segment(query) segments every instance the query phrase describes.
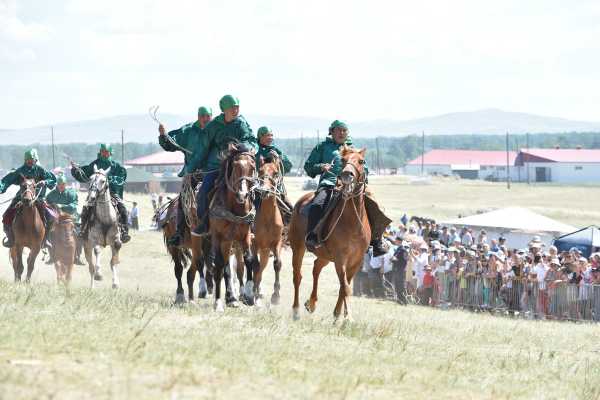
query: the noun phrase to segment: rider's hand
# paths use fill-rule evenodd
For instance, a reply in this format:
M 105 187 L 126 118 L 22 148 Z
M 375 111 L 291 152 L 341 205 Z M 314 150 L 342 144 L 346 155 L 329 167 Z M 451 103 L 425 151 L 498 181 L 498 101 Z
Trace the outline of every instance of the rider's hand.
M 165 128 L 163 124 L 159 124 L 159 133 L 161 136 L 165 135 Z
M 269 154 L 274 158 L 279 158 L 279 154 L 274 150 L 270 150 Z
M 327 163 L 321 165 L 321 170 L 324 172 L 329 172 L 331 170 L 332 166 L 331 164 Z
M 75 167 L 76 165 L 76 164 L 72 159 L 70 162 L 71 167 Z
M 44 180 L 42 180 L 38 182 L 38 185 L 44 187 L 42 186 L 46 186 L 46 181 Z

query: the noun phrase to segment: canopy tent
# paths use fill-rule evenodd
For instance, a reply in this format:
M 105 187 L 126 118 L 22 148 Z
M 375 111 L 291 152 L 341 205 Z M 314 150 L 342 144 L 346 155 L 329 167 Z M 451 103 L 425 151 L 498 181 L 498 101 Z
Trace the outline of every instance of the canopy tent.
M 558 238 L 554 241 L 554 245 L 558 248 L 559 251 L 567 251 L 574 247 L 578 248 L 582 252 L 585 257 L 589 257 L 594 250 L 600 248 L 600 229 L 595 226 L 588 226 L 588 227 L 569 233 Z
M 576 228 L 572 226 L 562 223 L 524 208 L 518 207 L 508 207 L 488 212 L 442 222 L 443 225 L 451 225 L 458 228 L 463 227 L 467 227 L 486 230 L 488 238 L 493 239 L 502 236 L 507 237 L 507 243 L 509 247 L 526 247 L 534 235 L 540 236 L 541 241 L 548 246 L 555 238 L 569 232 L 573 232 Z M 474 232 L 474 236 L 477 236 L 477 232 Z

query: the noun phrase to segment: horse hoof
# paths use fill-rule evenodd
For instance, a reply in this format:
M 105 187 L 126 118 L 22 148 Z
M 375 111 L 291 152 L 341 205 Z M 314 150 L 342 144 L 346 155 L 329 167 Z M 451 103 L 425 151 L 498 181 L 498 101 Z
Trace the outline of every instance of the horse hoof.
M 306 310 L 310 313 L 312 313 L 314 312 L 316 307 L 314 306 L 311 308 L 310 300 L 307 300 L 304 305 Z
M 207 291 L 199 291 L 198 297 L 199 299 L 203 299 L 207 298 Z
M 177 293 L 176 296 L 175 300 L 175 304 L 178 305 L 185 304 L 186 302 L 185 295 L 182 293 Z
M 254 303 L 255 307 L 259 308 L 263 308 L 264 306 L 263 300 L 260 298 L 256 298 Z
M 94 280 L 98 281 L 102 281 L 103 279 L 103 275 L 100 273 L 98 272 L 94 274 Z
M 280 298 L 279 294 L 273 293 L 273 295 L 271 297 L 271 304 L 274 305 L 279 305 L 280 303 Z
M 234 299 L 235 300 L 229 301 L 226 304 L 227 307 L 232 308 L 239 308 L 239 303 L 238 301 Z
M 206 298 L 207 294 L 207 285 L 205 279 L 201 278 L 199 282 L 198 292 L 199 291 L 198 297 L 201 298 Z
M 297 321 L 300 320 L 300 312 L 299 308 L 293 308 L 293 315 L 292 313 L 293 320 Z
M 115 283 L 113 283 L 112 286 L 113 289 L 117 289 L 119 288 L 119 284 Z
M 222 313 L 224 312 L 223 300 L 219 299 L 215 301 L 214 308 L 215 312 Z

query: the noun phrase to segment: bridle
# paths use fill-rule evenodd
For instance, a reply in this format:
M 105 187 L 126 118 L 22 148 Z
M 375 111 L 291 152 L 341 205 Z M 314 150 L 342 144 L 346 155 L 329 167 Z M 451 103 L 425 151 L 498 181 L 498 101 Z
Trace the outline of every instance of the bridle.
M 88 196 L 86 201 L 88 205 L 92 205 L 98 202 L 103 203 L 109 200 L 100 200 L 100 197 L 104 196 L 109 187 L 107 174 L 102 171 L 98 171 L 92 176 L 92 180 L 89 187 L 88 192 Z M 104 183 L 101 188 L 98 186 L 97 179 L 97 175 L 101 175 L 105 177 Z M 90 196 L 91 192 L 95 192 L 96 194 L 93 204 L 89 204 Z
M 254 189 L 262 199 L 272 196 L 280 197 L 283 193 L 279 189 L 283 180 L 283 174 L 280 173 L 283 169 L 281 159 L 278 157 L 274 157 L 273 164 L 277 165 L 277 169 L 273 175 L 259 174 L 257 181 L 258 181 L 258 185 Z M 271 187 L 267 187 L 268 184 Z
M 236 194 L 240 193 L 242 189 L 242 183 L 246 181 L 248 184 L 248 189 L 243 197 L 236 196 L 236 202 L 243 205 L 255 190 L 255 185 L 258 179 L 256 169 L 255 156 L 249 152 L 241 152 L 234 155 L 226 161 L 225 170 L 225 175 L 224 177 L 226 186 L 229 191 Z M 231 165 L 242 157 L 247 157 L 250 164 L 251 164 L 253 172 L 251 176 L 245 175 L 234 178 L 231 170 L 230 172 Z
M 21 186 L 25 186 L 25 188 L 21 193 L 21 200 L 25 199 L 32 204 L 38 199 L 41 193 L 41 189 L 40 191 L 36 191 L 37 186 L 38 188 L 39 183 L 31 183 L 30 180 L 24 179 L 23 184 L 22 182 Z M 25 194 L 29 194 L 31 198 L 31 200 L 25 198 Z

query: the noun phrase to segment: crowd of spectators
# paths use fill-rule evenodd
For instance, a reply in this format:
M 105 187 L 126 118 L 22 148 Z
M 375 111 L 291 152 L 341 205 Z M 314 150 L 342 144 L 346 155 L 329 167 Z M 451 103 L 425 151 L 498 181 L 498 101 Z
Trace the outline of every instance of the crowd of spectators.
M 442 307 L 457 307 L 480 311 L 484 310 L 541 319 L 600 320 L 600 253 L 594 253 L 588 258 L 583 257 L 581 251 L 576 248 L 560 252 L 553 246 L 546 246 L 538 236 L 533 236 L 526 249 L 512 248 L 504 237 L 489 238 L 485 230 L 475 231 L 466 227 L 459 229 L 453 227 L 439 226 L 432 220 L 418 219 L 413 223 L 388 228 L 385 236 L 389 251 L 384 255 L 374 258 L 371 251 L 365 254 L 362 268 L 354 278 L 354 295 L 394 299 L 401 304 L 415 303 L 427 306 Z

